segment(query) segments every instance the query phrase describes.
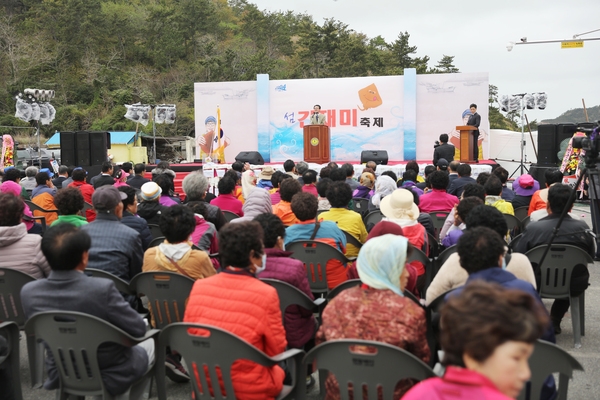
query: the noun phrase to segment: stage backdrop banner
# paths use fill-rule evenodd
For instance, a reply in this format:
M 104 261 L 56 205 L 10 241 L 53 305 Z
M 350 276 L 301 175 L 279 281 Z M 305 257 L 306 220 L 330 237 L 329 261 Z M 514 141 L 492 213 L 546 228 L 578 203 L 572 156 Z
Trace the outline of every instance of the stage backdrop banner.
M 268 75 L 259 75 L 256 82 L 195 83 L 195 106 L 197 154 L 202 150 L 210 151 L 209 140 L 213 143 L 212 151 L 219 147 L 210 116 L 216 117 L 217 104 L 221 109 L 222 144 L 227 162 L 231 163 L 240 151 L 258 150 L 267 162 L 282 162 L 289 158 L 297 161 L 303 159 L 303 127 L 309 120 L 314 105 L 319 104 L 330 128 L 331 140 L 331 156 L 333 161 L 358 161 L 362 150 L 387 150 L 390 160 L 398 161 L 415 158 L 421 160 L 432 159 L 434 141 L 443 133 L 456 136 L 455 125 L 464 125 L 463 114 L 472 102 L 479 105 L 484 154 L 486 154 L 486 134 L 489 130 L 487 111 L 488 73 L 463 73 L 455 74 L 416 75 L 396 76 L 289 80 L 268 80 Z

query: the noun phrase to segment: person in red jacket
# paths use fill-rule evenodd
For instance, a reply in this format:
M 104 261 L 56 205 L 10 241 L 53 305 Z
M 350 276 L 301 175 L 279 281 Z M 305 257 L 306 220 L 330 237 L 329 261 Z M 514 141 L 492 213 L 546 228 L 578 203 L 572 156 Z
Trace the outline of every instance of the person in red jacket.
M 86 179 L 87 173 L 82 167 L 78 167 L 73 170 L 72 176 L 73 182 L 67 186 L 70 187 L 75 187 L 79 189 L 84 197 L 84 201 L 89 204 L 92 204 L 92 196 L 94 192 L 94 187 L 90 184 L 86 183 Z M 89 208 L 86 212 L 86 218 L 88 222 L 94 221 L 96 217 L 96 212 Z
M 235 224 L 226 224 L 219 232 L 219 249 L 223 271 L 217 275 L 196 281 L 190 294 L 184 317 L 184 322 L 205 324 L 218 327 L 234 334 L 268 355 L 273 356 L 283 352 L 287 345 L 279 304 L 279 299 L 275 289 L 256 278 L 256 274 L 264 269 L 266 258 L 262 240 L 263 232 L 259 223 L 252 221 Z M 231 367 L 231 376 L 236 398 L 247 400 L 257 400 L 274 399 L 280 392 L 283 386 L 284 372 L 280 366 L 266 367 L 248 361 L 238 361 Z M 202 330 L 192 330 L 192 333 L 203 334 Z

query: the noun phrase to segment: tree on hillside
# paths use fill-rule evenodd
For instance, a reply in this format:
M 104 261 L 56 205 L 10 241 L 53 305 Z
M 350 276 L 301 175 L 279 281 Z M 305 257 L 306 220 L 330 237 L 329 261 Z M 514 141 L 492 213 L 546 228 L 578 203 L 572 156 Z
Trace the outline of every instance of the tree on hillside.
M 454 66 L 453 62 L 455 57 L 451 56 L 443 55 L 442 59 L 440 61 L 439 60 L 437 65 L 433 68 L 432 72 L 435 73 L 458 73 L 459 69 Z
M 416 68 L 417 73 L 427 73 L 427 64 L 429 60 L 429 56 L 419 57 L 410 57 L 417 53 L 417 47 L 409 45 L 410 34 L 406 31 L 403 33 L 401 32 L 396 40 L 388 46 L 391 53 L 390 60 L 391 72 L 396 75 L 403 75 L 403 70 L 407 68 Z
M 490 125 L 490 129 L 501 129 L 515 131 L 520 129 L 514 121 L 509 119 L 502 115 L 498 107 L 498 87 L 494 85 L 490 84 L 489 87 L 489 101 L 488 116 Z

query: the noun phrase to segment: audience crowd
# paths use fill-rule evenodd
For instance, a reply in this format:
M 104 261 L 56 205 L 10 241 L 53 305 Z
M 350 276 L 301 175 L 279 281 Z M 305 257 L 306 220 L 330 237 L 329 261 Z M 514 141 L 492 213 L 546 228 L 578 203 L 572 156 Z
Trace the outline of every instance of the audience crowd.
M 211 325 L 233 333 L 266 354 L 274 357 L 289 348 L 308 350 L 320 344 L 340 339 L 362 339 L 386 343 L 406 350 L 427 364 L 439 357 L 428 339 L 428 323 L 434 324 L 443 351 L 444 376 L 419 382 L 409 378 L 398 381 L 393 399 L 516 398 L 530 377 L 527 361 L 538 338 L 553 342 L 570 304 L 568 299 L 555 299 L 548 313 L 538 295 L 542 269 L 524 254 L 548 241 L 574 190 L 563 183 L 560 170 L 548 169 L 544 188 L 529 174 L 520 175 L 508 188 L 508 172 L 501 167 L 472 179 L 470 166 L 452 160 L 444 134 L 431 166 L 426 167 L 422 178 L 417 162 L 410 161 L 400 179 L 392 172 L 377 173 L 377 165 L 371 161 L 357 177 L 353 165 L 330 163 L 318 173 L 303 162 L 286 161 L 281 172 L 267 166 L 258 172 L 238 161 L 218 182 L 218 197 L 213 194 L 203 171 L 190 172 L 182 181 L 183 194 L 175 193 L 176 173 L 163 161 L 147 177 L 145 164 L 103 164 L 99 176 L 89 177 L 84 169 L 61 166 L 55 179 L 51 171 L 28 167 L 23 174 L 13 168 L 4 169 L 0 189 L 0 267 L 21 271 L 37 279 L 23 287 L 21 294 L 26 316 L 49 310 L 81 311 L 105 320 L 135 336 L 142 336 L 147 328 L 137 311 L 146 311 L 138 297 L 118 292 L 113 281 L 84 275 L 85 268 L 100 269 L 128 282 L 140 272 L 165 271 L 178 273 L 194 280 L 182 321 Z M 326 276 L 329 291 L 350 279 L 359 279 L 354 286 L 338 293 L 321 311 L 321 317 L 295 304 L 281 312 L 277 290 L 260 279 L 276 279 L 287 283 L 314 301 L 315 297 L 304 263 L 285 247 L 300 240 L 314 240 L 336 248 L 345 258 L 325 260 L 318 273 Z M 154 342 L 150 340 L 133 347 L 113 343 L 103 345 L 99 360 L 105 386 L 112 395 L 120 394 L 141 377 L 154 358 Z M 285 365 L 266 367 L 247 361 L 237 361 L 230 372 L 238 399 L 275 399 L 291 373 Z M 574 245 L 596 257 L 596 241 L 586 223 L 567 213 L 553 242 Z M 180 354 L 167 349 L 166 376 L 177 382 L 187 382 L 203 371 L 191 371 Z M 587 264 L 573 267 L 570 290 L 573 297 L 583 293 L 590 283 Z M 507 219 L 518 210 L 531 220 L 513 243 Z M 433 258 L 444 248 L 455 250 L 430 277 L 420 254 Z M 340 399 L 345 387 L 330 373 L 325 380 L 326 399 Z M 48 352 L 46 389 L 56 389 L 60 381 L 52 353 Z M 440 320 L 427 322 L 424 307 L 437 300 L 444 302 Z M 552 376 L 546 378 L 541 399 L 552 399 L 557 394 Z M 446 217 L 443 227 L 434 229 L 432 215 Z M 306 386 L 314 383 L 312 366 L 308 368 Z M 372 214 L 381 222 L 365 223 Z M 192 329 L 190 333 L 204 335 L 202 329 Z M 357 352 L 371 352 L 370 348 L 359 348 Z

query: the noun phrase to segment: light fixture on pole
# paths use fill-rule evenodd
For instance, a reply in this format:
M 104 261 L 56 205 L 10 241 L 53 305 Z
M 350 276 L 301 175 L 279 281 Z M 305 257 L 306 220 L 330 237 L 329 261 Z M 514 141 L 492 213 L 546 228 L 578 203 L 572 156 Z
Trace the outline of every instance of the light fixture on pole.
M 42 164 L 42 158 L 40 138 L 40 123 L 46 125 L 50 124 L 55 119 L 56 110 L 49 102 L 55 95 L 55 90 L 33 89 L 27 88 L 22 93 L 18 93 L 15 97 L 16 103 L 16 108 L 15 117 L 27 122 L 32 121 L 36 121 L 36 127 L 37 143 L 40 168 Z
M 561 48 L 582 48 L 585 41 L 589 41 L 600 40 L 600 37 L 588 38 L 581 38 L 581 36 L 600 31 L 600 29 L 595 29 L 595 30 L 573 35 L 572 39 L 558 40 L 547 40 L 529 41 L 527 37 L 523 37 L 518 41 L 509 41 L 506 47 L 509 52 L 517 45 L 539 44 L 554 43 L 561 43 Z
M 508 112 L 520 110 L 521 126 L 521 139 L 520 143 L 521 157 L 519 165 L 512 173 L 510 176 L 511 178 L 519 169 L 522 176 L 524 170 L 528 171 L 524 163 L 527 163 L 526 144 L 524 137 L 524 109 L 538 109 L 542 110 L 546 108 L 547 96 L 545 92 L 539 92 L 537 93 L 523 93 L 510 96 L 505 95 L 500 98 L 500 110 L 504 112 Z
M 153 162 L 156 162 L 156 124 L 174 124 L 176 117 L 176 104 L 145 104 L 137 103 L 132 105 L 125 105 L 127 111 L 124 116 L 125 118 L 135 122 L 147 126 L 150 119 L 149 115 L 151 110 L 153 112 Z

